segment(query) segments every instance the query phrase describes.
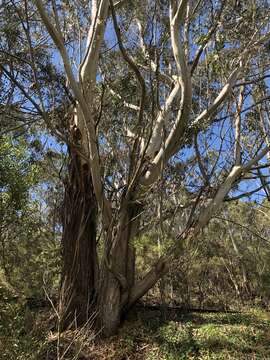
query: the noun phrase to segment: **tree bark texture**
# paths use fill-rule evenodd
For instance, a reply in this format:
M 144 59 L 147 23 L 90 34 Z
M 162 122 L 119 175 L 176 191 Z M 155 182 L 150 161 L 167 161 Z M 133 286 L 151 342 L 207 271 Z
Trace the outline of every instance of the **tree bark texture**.
M 115 333 L 119 327 L 122 317 L 126 311 L 131 290 L 134 285 L 135 277 L 135 250 L 132 244 L 132 238 L 136 235 L 136 230 L 139 224 L 139 217 L 140 207 L 123 205 L 120 210 L 119 221 L 110 234 L 108 234 L 105 244 L 105 251 L 101 279 L 101 286 L 99 300 L 100 324 L 105 336 L 109 336 Z
M 111 336 L 118 330 L 122 317 L 128 309 L 127 305 L 131 291 L 135 281 L 135 250 L 132 244 L 132 239 L 136 234 L 138 228 L 141 208 L 140 206 L 129 206 L 125 205 L 121 208 L 118 220 L 106 234 L 105 239 L 104 251 L 101 271 L 99 272 L 96 237 L 97 204 L 94 196 L 90 173 L 87 164 L 83 163 L 75 151 L 70 151 L 70 160 L 68 178 L 66 185 L 64 203 L 62 249 L 63 247 L 63 263 L 60 304 L 61 328 L 65 328 L 84 325 L 92 314 L 96 313 L 97 324 L 105 336 Z
M 63 235 L 62 239 L 63 259 L 60 305 L 61 322 L 64 329 L 72 325 L 78 326 L 86 323 L 95 306 L 97 289 L 98 261 L 96 246 L 96 228 L 97 206 L 93 190 L 91 177 L 88 165 L 82 162 L 75 150 L 70 149 L 70 162 L 68 172 L 68 178 L 65 189 L 63 220 Z

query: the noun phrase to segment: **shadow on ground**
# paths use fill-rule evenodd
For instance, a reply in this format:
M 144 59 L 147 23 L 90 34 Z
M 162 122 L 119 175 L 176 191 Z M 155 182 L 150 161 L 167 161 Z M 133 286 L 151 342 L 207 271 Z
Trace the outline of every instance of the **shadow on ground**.
M 180 312 L 161 315 L 159 311 L 142 311 L 136 314 L 137 319 L 126 323 L 121 332 L 124 338 L 137 355 L 132 358 L 132 352 L 128 352 L 127 357 L 122 357 L 122 359 L 157 359 L 161 360 L 196 359 L 200 359 L 204 360 L 209 359 L 233 359 L 238 360 L 243 359 L 270 359 L 270 321 L 267 312 L 256 310 L 252 310 L 247 313 L 188 313 L 184 314 Z

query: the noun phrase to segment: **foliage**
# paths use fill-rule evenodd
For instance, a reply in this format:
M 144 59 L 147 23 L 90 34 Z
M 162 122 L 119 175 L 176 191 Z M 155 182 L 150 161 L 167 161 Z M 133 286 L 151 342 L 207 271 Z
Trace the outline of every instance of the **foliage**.
M 10 209 L 15 216 L 17 211 L 23 211 L 26 206 L 29 194 L 28 193 L 30 187 L 36 185 L 38 181 L 38 167 L 33 163 L 29 154 L 27 154 L 27 147 L 25 142 L 21 139 L 12 141 L 11 137 L 2 137 L 0 144 L 0 170 L 1 208 L 1 214 L 3 214 L 4 209 Z
M 146 359 L 161 359 L 167 360 L 190 359 L 253 359 L 268 358 L 270 354 L 268 344 L 270 333 L 270 321 L 265 312 L 253 310 L 246 313 L 233 314 L 225 313 L 216 313 L 212 314 L 206 313 L 181 314 L 173 310 L 167 314 L 168 318 L 165 322 L 161 321 L 157 324 L 156 319 L 157 313 L 153 313 L 151 317 L 146 320 L 147 316 L 147 309 L 139 317 L 136 328 L 141 330 L 131 332 L 134 343 L 133 349 L 140 353 L 140 349 L 147 349 L 137 358 Z M 130 329 L 126 327 L 125 331 L 129 334 Z
M 7 360 L 11 359 L 22 360 L 34 360 L 38 359 L 38 354 L 42 349 L 45 343 L 45 335 L 47 330 L 42 327 L 43 326 L 34 328 L 35 319 L 36 315 L 30 312 L 25 305 L 24 302 L 16 297 L 4 287 L 0 284 L 0 303 L 1 301 L 0 316 L 1 321 L 0 330 L 0 344 L 1 360 Z
M 59 270 L 59 243 L 49 227 L 41 207 L 46 205 L 44 200 L 42 204 L 37 197 L 38 186 L 41 184 L 40 166 L 38 160 L 31 152 L 31 148 L 23 138 L 17 140 L 13 140 L 9 137 L 1 138 L 0 153 L 0 212 L 2 221 L 1 224 L 1 251 L 0 264 L 5 283 L 14 289 L 15 293 L 26 296 L 38 295 L 42 297 L 44 285 L 49 286 L 51 291 L 56 284 Z
M 227 202 L 217 217 L 213 219 L 208 227 L 195 241 L 182 244 L 181 252 L 177 260 L 172 263 L 168 275 L 153 289 L 144 298 L 146 302 L 160 302 L 164 301 L 168 304 L 175 305 L 186 308 L 240 309 L 244 306 L 258 305 L 269 308 L 269 275 L 270 271 L 269 264 L 270 251 L 268 218 L 269 206 L 267 201 L 261 204 L 251 201 Z M 136 239 L 137 265 L 142 273 L 156 261 L 160 255 L 164 255 L 167 247 L 163 245 L 160 231 L 158 229 L 150 235 Z M 160 285 L 164 287 L 162 296 Z M 170 241 L 166 238 L 165 245 Z

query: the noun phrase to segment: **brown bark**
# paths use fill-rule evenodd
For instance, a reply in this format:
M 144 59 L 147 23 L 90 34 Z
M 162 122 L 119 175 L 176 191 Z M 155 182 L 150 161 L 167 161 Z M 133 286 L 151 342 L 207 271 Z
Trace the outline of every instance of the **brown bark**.
M 63 263 L 61 287 L 60 310 L 62 328 L 66 328 L 73 325 L 78 326 L 86 323 L 95 304 L 96 293 L 97 289 L 98 263 L 96 248 L 96 225 L 97 207 L 93 191 L 91 175 L 87 164 L 83 164 L 75 150 L 70 150 L 70 162 L 68 172 L 68 180 L 66 184 L 65 191 L 63 221 L 63 235 L 62 239 L 63 257 Z
M 66 185 L 64 208 L 63 237 L 63 266 L 61 291 L 62 297 L 60 303 L 61 324 L 63 329 L 72 326 L 79 326 L 85 324 L 95 309 L 97 316 L 98 324 L 104 336 L 110 336 L 116 333 L 119 328 L 123 316 L 134 302 L 135 264 L 135 250 L 132 244 L 132 239 L 137 233 L 142 207 L 130 201 L 124 200 L 118 215 L 116 223 L 108 230 L 105 236 L 104 257 L 102 268 L 98 270 L 98 261 L 96 245 L 96 224 L 97 206 L 93 191 L 90 173 L 87 164 L 83 164 L 76 152 L 71 150 L 69 173 L 69 180 Z M 155 273 L 151 280 L 151 286 L 158 281 L 162 272 L 155 269 Z M 148 289 L 140 289 L 143 295 Z M 147 288 L 152 287 L 148 284 Z

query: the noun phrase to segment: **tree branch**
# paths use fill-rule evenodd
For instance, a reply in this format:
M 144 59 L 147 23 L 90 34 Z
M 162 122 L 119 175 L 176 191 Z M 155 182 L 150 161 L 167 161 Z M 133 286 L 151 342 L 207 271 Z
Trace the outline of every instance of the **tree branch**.
M 178 151 L 182 141 L 182 137 L 186 129 L 191 107 L 192 97 L 191 79 L 189 70 L 185 58 L 183 41 L 181 40 L 180 31 L 182 27 L 188 0 L 181 0 L 177 7 L 174 0 L 171 0 L 170 15 L 170 22 L 171 38 L 173 53 L 177 69 L 177 81 L 181 90 L 181 98 L 180 107 L 174 124 L 165 142 L 164 147 L 161 148 L 153 161 L 150 169 L 146 173 L 141 181 L 143 185 L 149 185 L 155 181 L 159 175 L 162 168 L 162 164 L 166 164 L 169 158 L 175 154 Z
M 229 94 L 238 77 L 239 74 L 242 69 L 243 68 L 239 67 L 232 72 L 227 82 L 222 89 L 216 98 L 213 103 L 209 108 L 204 110 L 192 123 L 191 127 L 195 127 L 202 123 L 204 121 L 211 117 L 213 115 L 214 115 L 220 105 L 222 104 Z
M 236 105 L 236 111 L 234 127 L 235 127 L 235 147 L 234 151 L 235 165 L 240 165 L 241 163 L 241 113 L 244 101 L 244 91 L 245 87 L 243 85 L 240 89 L 240 91 L 238 101 Z
M 94 189 L 96 197 L 104 217 L 104 221 L 107 227 L 109 225 L 111 217 L 111 210 L 108 201 L 105 197 L 101 180 L 101 173 L 95 129 L 95 124 L 91 110 L 91 106 L 88 105 L 83 94 L 74 77 L 69 59 L 64 44 L 62 35 L 60 35 L 51 22 L 49 17 L 43 5 L 41 0 L 34 0 L 42 20 L 54 43 L 58 49 L 62 58 L 68 79 L 72 90 L 79 104 L 82 114 L 84 122 L 84 128 L 87 133 L 88 145 L 88 149 L 90 153 L 90 165 Z M 89 67 L 91 70 L 91 66 L 88 66 L 88 61 L 83 69 L 86 71 Z M 88 51 L 88 55 L 91 55 L 92 51 Z M 96 76 L 95 72 L 92 76 Z
M 177 81 L 172 90 L 168 96 L 163 107 L 159 113 L 155 122 L 155 124 L 149 144 L 146 151 L 147 156 L 151 157 L 160 149 L 162 140 L 162 135 L 161 137 L 163 127 L 170 110 L 170 108 L 175 98 L 179 95 L 180 91 L 180 83 Z

